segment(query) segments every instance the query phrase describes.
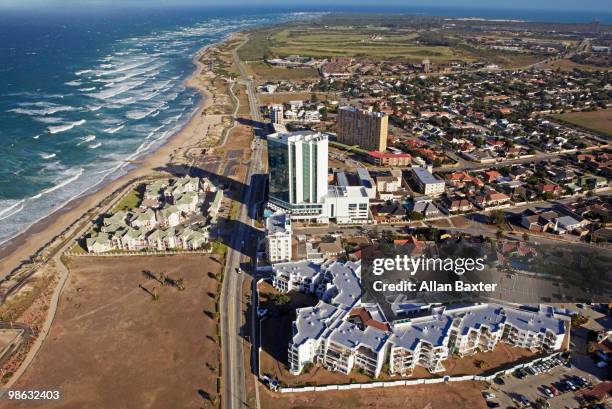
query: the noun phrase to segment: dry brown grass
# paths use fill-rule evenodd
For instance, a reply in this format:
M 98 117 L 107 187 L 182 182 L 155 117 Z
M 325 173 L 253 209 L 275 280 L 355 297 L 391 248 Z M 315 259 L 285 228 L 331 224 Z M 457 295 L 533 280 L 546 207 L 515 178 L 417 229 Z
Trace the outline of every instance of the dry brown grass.
M 258 96 L 260 103 L 266 105 L 271 104 L 275 104 L 286 103 L 290 101 L 297 100 L 308 101 L 311 99 L 312 93 L 306 92 L 278 92 L 280 93 L 266 94 L 259 94 Z M 331 100 L 335 99 L 336 95 L 332 93 L 316 93 L 319 101 Z
M 62 399 L 56 402 L 46 402 L 44 407 L 79 408 L 144 408 L 205 407 L 210 404 L 203 396 L 216 397 L 220 353 L 218 346 L 214 296 L 217 292 L 219 283 L 208 275 L 220 271 L 220 265 L 205 256 L 182 255 L 176 256 L 95 257 L 75 258 L 71 264 L 71 274 L 61 297 L 57 314 L 49 335 L 35 360 L 14 388 L 22 390 L 40 389 L 61 391 Z M 158 274 L 165 271 L 172 278 L 183 278 L 186 290 L 182 291 L 170 286 L 163 286 L 141 274 L 144 269 Z M 18 403 L 3 401 L 1 407 L 31 407 L 31 403 Z M 151 295 L 139 287 L 140 283 L 152 293 L 155 286 L 160 300 L 154 301 Z
M 612 109 L 606 109 L 602 110 L 585 112 L 573 112 L 553 116 L 556 118 L 575 125 L 582 128 L 604 134 L 608 136 L 612 136 Z
M 311 68 L 293 68 L 275 67 L 262 62 L 252 62 L 248 63 L 248 71 L 254 75 L 257 80 L 262 81 L 295 80 L 307 80 L 317 79 L 319 76 L 318 70 Z

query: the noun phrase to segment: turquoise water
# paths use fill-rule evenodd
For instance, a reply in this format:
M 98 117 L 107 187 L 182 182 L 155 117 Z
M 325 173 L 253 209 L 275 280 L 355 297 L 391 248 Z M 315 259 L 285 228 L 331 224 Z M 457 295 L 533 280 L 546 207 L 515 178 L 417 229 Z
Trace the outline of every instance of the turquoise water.
M 131 12 L 128 16 L 113 14 L 91 17 L 50 16 L 44 15 L 16 18 L 0 17 L 0 44 L 3 63 L 0 68 L 0 242 L 5 241 L 74 198 L 100 187 L 104 182 L 122 175 L 128 170 L 129 162 L 156 148 L 187 122 L 197 106 L 200 96 L 195 90 L 185 87 L 182 82 L 194 71 L 192 57 L 199 48 L 220 40 L 232 32 L 252 27 L 304 17 L 308 15 L 291 13 L 279 14 L 242 15 L 238 12 L 207 16 L 205 12 L 194 13 L 188 9 L 158 13 Z

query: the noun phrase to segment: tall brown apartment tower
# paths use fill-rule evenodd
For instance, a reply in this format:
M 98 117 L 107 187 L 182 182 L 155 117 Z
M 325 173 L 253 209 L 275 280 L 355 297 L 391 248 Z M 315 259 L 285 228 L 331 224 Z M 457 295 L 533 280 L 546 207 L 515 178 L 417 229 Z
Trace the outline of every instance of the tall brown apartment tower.
M 337 138 L 340 143 L 351 145 L 359 145 L 362 149 L 384 152 L 387 146 L 388 124 L 388 116 L 383 113 L 366 110 L 360 110 L 354 107 L 346 106 L 338 109 L 337 124 Z

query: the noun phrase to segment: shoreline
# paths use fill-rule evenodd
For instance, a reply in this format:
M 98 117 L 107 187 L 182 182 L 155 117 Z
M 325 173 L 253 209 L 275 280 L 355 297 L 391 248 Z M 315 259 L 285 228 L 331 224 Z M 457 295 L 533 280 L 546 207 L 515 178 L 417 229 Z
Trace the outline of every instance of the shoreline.
M 183 82 L 186 86 L 196 89 L 202 97 L 188 121 L 176 132 L 170 136 L 156 149 L 140 158 L 129 162 L 136 166 L 121 176 L 102 184 L 94 191 L 83 194 L 67 202 L 57 209 L 32 224 L 24 231 L 7 240 L 0 245 L 0 280 L 20 267 L 47 246 L 70 226 L 79 220 L 91 209 L 95 208 L 103 200 L 135 179 L 160 172 L 159 168 L 163 167 L 172 161 L 176 153 L 190 146 L 189 142 L 196 136 L 197 127 L 206 121 L 206 116 L 202 114 L 213 102 L 213 97 L 209 90 L 200 84 L 197 79 L 202 72 L 204 67 L 198 60 L 208 48 L 218 45 L 231 38 L 236 33 L 230 33 L 219 41 L 204 46 L 195 53 L 192 60 L 195 65 L 194 71 Z

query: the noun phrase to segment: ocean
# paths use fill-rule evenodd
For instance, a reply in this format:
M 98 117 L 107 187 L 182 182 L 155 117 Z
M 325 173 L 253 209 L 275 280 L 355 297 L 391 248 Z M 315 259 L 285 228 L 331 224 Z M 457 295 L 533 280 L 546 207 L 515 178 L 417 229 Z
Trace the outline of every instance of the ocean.
M 311 16 L 303 13 L 258 14 L 199 10 L 199 15 L 190 10 L 142 12 L 132 10 L 128 15 L 116 13 L 70 16 L 59 14 L 26 15 L 18 19 L 0 17 L 0 52 L 3 62 L 0 68 L 0 244 L 76 197 L 99 188 L 101 184 L 125 173 L 133 160 L 155 149 L 185 124 L 196 109 L 201 97 L 198 92 L 182 84 L 194 70 L 193 55 L 202 47 L 221 40 L 231 32 Z

